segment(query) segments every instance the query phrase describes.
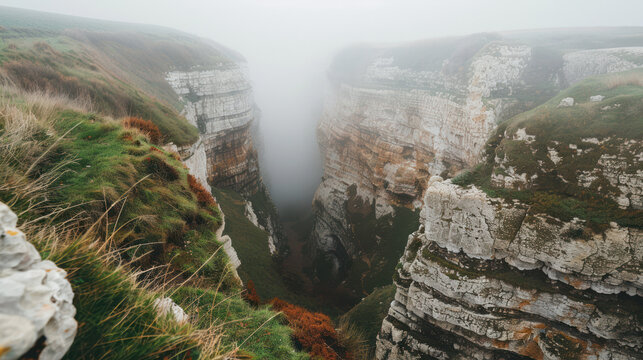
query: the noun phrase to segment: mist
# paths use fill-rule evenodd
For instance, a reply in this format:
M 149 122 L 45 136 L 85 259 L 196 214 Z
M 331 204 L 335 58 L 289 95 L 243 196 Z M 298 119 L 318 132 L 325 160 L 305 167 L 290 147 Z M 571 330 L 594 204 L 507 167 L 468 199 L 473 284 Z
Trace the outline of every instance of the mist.
M 642 26 L 643 3 L 639 0 L 603 1 L 574 0 L 570 1 L 522 1 L 508 0 L 488 1 L 470 0 L 448 1 L 380 0 L 284 0 L 176 1 L 165 0 L 135 1 L 115 0 L 90 2 L 79 0 L 15 0 L 0 2 L 4 5 L 103 19 L 168 26 L 214 40 L 241 53 L 247 60 L 254 89 L 256 103 L 261 110 L 260 131 L 262 135 L 260 153 L 262 172 L 277 205 L 282 209 L 293 207 L 303 208 L 309 205 L 322 173 L 315 132 L 322 106 L 327 68 L 334 54 L 343 47 L 360 42 L 377 43 L 411 41 L 428 38 L 517 29 L 596 26 Z

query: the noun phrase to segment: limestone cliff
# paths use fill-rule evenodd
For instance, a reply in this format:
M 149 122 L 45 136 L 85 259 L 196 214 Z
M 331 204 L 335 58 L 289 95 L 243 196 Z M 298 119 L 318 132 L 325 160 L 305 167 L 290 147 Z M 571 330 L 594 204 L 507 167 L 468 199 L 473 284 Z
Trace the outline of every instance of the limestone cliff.
M 184 103 L 183 115 L 195 126 L 199 129 L 199 139 L 194 145 L 177 148 L 186 166 L 209 190 L 210 186 L 232 189 L 246 197 L 250 197 L 259 193 L 265 197 L 269 197 L 261 178 L 257 153 L 253 138 L 256 134 L 257 116 L 251 86 L 244 63 L 227 62 L 220 64 L 212 69 L 187 71 L 173 71 L 168 73 L 166 79 Z M 264 211 L 260 220 L 270 232 L 271 246 L 275 253 L 286 243 L 282 241 L 281 228 L 275 211 Z
M 28 357 L 44 360 L 60 360 L 69 349 L 76 335 L 78 324 L 75 319 L 76 309 L 73 304 L 74 293 L 67 278 L 67 272 L 49 260 L 43 260 L 33 244 L 27 241 L 24 234 L 16 228 L 18 217 L 4 203 L 0 202 L 0 289 L 0 357 L 7 360 L 22 359 Z
M 419 229 L 411 235 L 395 275 L 396 294 L 378 337 L 377 352 L 378 359 L 596 359 L 637 359 L 643 356 L 643 216 L 640 199 L 643 183 L 640 115 L 643 110 L 643 72 L 638 70 L 585 80 L 566 90 L 546 103 L 501 125 L 487 143 L 485 161 L 468 173 L 446 181 L 436 175 L 427 182 Z
M 368 256 L 374 249 L 360 246 L 351 217 L 356 205 L 368 204 L 378 219 L 387 214 L 395 217 L 400 207 L 420 208 L 430 175 L 452 176 L 479 161 L 485 143 L 500 121 L 539 105 L 562 89 L 586 76 L 641 67 L 642 47 L 591 49 L 575 44 L 573 50 L 563 49 L 550 38 L 536 41 L 526 33 L 503 35 L 485 34 L 389 47 L 356 47 L 340 53 L 330 71 L 330 85 L 318 131 L 318 137 L 324 162 L 324 176 L 312 202 L 316 217 L 313 231 L 314 257 L 323 257 L 335 264 L 336 272 L 352 260 Z
M 239 64 L 222 64 L 218 69 L 199 71 L 175 71 L 168 73 L 167 80 L 172 87 L 185 103 L 183 113 L 190 123 L 197 127 L 200 133 L 200 140 L 190 147 L 181 149 L 181 154 L 186 160 L 187 165 L 200 179 L 206 178 L 208 183 L 220 187 L 228 187 L 244 194 L 255 194 L 260 184 L 260 179 L 257 155 L 250 132 L 254 119 L 254 104 L 251 87 L 245 72 Z
M 634 359 L 643 354 L 641 309 L 643 290 L 641 271 L 643 233 L 639 228 L 625 227 L 612 223 L 605 231 L 593 232 L 585 229 L 585 223 L 577 219 L 567 222 L 551 216 L 536 213 L 523 204 L 489 197 L 477 188 L 464 189 L 436 177 L 429 181 L 420 230 L 411 235 L 395 280 L 398 290 L 378 337 L 377 359 L 413 359 L 422 356 L 439 359 L 499 359 L 504 358 L 569 359 Z

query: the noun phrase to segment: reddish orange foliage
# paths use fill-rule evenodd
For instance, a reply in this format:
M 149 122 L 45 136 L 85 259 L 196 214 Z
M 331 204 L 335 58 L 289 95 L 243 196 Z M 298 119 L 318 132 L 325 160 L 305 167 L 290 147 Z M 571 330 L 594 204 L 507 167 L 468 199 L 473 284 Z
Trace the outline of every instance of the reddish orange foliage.
M 352 357 L 339 345 L 338 336 L 331 320 L 327 315 L 320 313 L 313 313 L 303 308 L 286 302 L 278 298 L 275 298 L 270 301 L 274 309 L 284 313 L 294 331 L 295 340 L 302 346 L 302 348 L 309 352 L 312 358 L 322 358 L 328 360 L 350 359 Z
M 123 125 L 127 128 L 132 128 L 137 129 L 148 136 L 150 140 L 153 144 L 160 144 L 162 139 L 162 135 L 159 129 L 152 121 L 143 119 L 138 117 L 126 117 L 123 121 Z
M 246 285 L 246 292 L 244 295 L 245 300 L 255 307 L 259 305 L 261 301 L 256 291 L 253 280 L 249 280 Z
M 199 202 L 206 205 L 216 206 L 216 202 L 212 196 L 202 185 L 193 175 L 189 174 L 187 177 L 190 188 L 196 196 L 198 201 Z

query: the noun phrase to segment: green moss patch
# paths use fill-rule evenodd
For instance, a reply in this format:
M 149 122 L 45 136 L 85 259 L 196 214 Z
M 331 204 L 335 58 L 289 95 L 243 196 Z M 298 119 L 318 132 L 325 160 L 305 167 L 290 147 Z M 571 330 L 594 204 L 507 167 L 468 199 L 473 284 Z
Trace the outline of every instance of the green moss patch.
M 375 287 L 384 286 L 390 284 L 396 264 L 403 253 L 407 243 L 409 234 L 416 230 L 419 224 L 419 210 L 414 211 L 404 207 L 396 207 L 393 213 L 377 219 L 375 215 L 375 204 L 362 201 L 353 191 L 346 205 L 347 218 L 353 241 L 357 250 L 357 254 L 354 258 L 348 271 L 347 287 L 355 290 L 359 293 L 370 293 Z

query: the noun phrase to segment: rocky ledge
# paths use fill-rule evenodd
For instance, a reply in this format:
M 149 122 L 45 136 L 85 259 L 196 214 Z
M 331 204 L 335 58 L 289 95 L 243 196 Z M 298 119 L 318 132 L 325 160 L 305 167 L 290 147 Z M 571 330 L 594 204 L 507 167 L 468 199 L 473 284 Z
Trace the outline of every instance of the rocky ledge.
M 208 189 L 212 186 L 232 189 L 247 198 L 258 193 L 269 199 L 269 195 L 261 177 L 257 152 L 252 138 L 257 135 L 257 113 L 250 82 L 245 63 L 229 62 L 208 70 L 174 71 L 168 73 L 166 79 L 185 105 L 182 114 L 199 129 L 200 137 L 196 143 L 188 147 L 176 148 L 191 173 Z M 277 213 L 262 213 L 259 220 L 270 233 L 270 246 L 275 255 L 285 246 Z M 236 259 L 229 238 L 221 237 L 231 258 Z
M 643 354 L 643 319 L 639 318 L 643 310 L 643 277 L 640 272 L 643 261 L 643 230 L 614 224 L 602 232 L 589 231 L 580 220 L 562 221 L 549 215 L 534 213 L 526 204 L 490 197 L 476 187 L 462 188 L 438 177 L 429 180 L 422 211 L 420 229 L 411 235 L 395 277 L 397 292 L 378 337 L 377 359 L 413 359 L 420 355 L 438 359 L 502 359 L 515 358 L 556 359 L 636 359 Z
M 641 138 L 640 115 L 643 110 L 643 70 L 631 71 L 589 78 L 570 87 L 540 106 L 502 123 L 486 143 L 484 160 L 472 169 L 446 181 L 437 175 L 429 179 L 423 201 L 419 229 L 411 235 L 394 277 L 397 291 L 378 338 L 376 355 L 381 359 L 402 359 L 422 357 L 442 359 L 635 359 L 643 357 L 643 212 L 640 207 L 641 181 Z

